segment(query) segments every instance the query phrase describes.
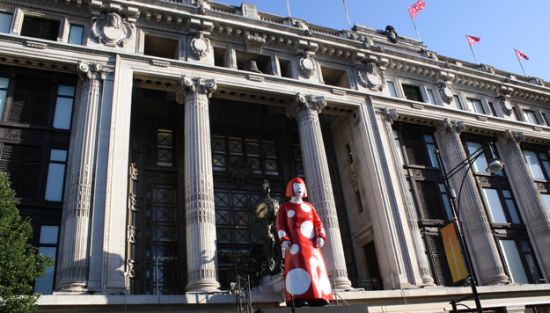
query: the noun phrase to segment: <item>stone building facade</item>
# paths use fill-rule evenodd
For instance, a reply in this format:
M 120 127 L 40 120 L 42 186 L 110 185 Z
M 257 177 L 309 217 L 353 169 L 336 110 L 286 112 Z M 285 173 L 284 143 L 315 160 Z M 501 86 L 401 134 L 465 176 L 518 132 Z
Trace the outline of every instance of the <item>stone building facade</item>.
M 536 78 L 517 75 L 439 55 L 416 40 L 400 36 L 391 26 L 381 31 L 358 25 L 342 31 L 259 12 L 252 3 L 235 7 L 202 0 L 76 0 L 36 1 L 0 0 L 0 169 L 10 172 L 23 215 L 31 217 L 39 251 L 55 258 L 55 263 L 36 284 L 41 312 L 121 311 L 236 311 L 234 281 L 250 274 L 251 249 L 257 244 L 252 235 L 255 206 L 263 200 L 263 180 L 269 180 L 273 196 L 281 201 L 285 182 L 293 176 L 305 177 L 311 199 L 324 221 L 329 240 L 323 249 L 338 304 L 363 304 L 371 311 L 438 312 L 449 310 L 452 299 L 473 307 L 470 288 L 452 280 L 439 230 L 453 218 L 450 201 L 455 197 L 483 305 L 490 312 L 550 312 L 550 84 Z M 282 300 L 280 276 L 267 277 L 251 289 L 254 308 L 277 307 Z M 445 187 L 443 172 L 464 163 L 472 155 L 480 155 L 448 180 L 454 192 Z M 485 172 L 493 151 L 507 166 L 495 175 Z

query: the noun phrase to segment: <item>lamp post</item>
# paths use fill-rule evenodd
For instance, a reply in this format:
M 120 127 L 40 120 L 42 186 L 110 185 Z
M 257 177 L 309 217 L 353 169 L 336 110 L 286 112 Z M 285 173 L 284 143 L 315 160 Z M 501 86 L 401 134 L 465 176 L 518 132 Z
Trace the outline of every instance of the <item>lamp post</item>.
M 435 153 L 442 170 L 443 180 L 449 198 L 449 202 L 453 216 L 452 221 L 455 227 L 460 244 L 462 249 L 468 272 L 466 279 L 470 285 L 478 313 L 483 313 L 477 289 L 477 284 L 475 275 L 467 244 L 462 231 L 462 227 L 459 213 L 460 205 L 460 198 L 463 186 L 467 176 L 475 161 L 486 152 L 483 145 L 469 155 L 457 165 L 447 172 L 441 158 L 440 152 L 436 148 Z M 490 157 L 486 171 L 490 173 L 495 173 L 501 170 L 504 166 L 502 162 L 496 158 L 496 154 L 492 142 L 487 144 L 487 151 Z M 455 193 L 454 189 L 450 186 L 449 179 L 463 170 L 466 166 L 467 168 L 463 175 L 458 194 Z M 454 311 L 456 312 L 456 302 L 452 301 Z

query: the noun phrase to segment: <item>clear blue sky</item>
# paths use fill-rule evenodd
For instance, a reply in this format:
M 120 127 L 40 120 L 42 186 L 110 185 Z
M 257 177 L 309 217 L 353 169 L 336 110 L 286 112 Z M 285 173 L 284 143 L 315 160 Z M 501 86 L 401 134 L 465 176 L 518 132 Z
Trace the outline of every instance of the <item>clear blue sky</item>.
M 465 33 L 482 38 L 480 42 L 473 47 L 480 62 L 508 72 L 521 74 L 521 69 L 512 48 L 517 48 L 529 56 L 530 60 L 523 63 L 528 76 L 535 76 L 550 82 L 550 0 L 424 0 L 427 5 L 423 11 L 418 14 L 416 21 L 422 39 L 429 49 L 443 55 L 467 61 L 475 62 L 465 39 Z M 416 0 L 347 0 L 352 23 L 382 29 L 389 24 L 393 25 L 398 33 L 405 36 L 417 38 L 407 10 Z M 341 0 L 289 0 L 292 16 L 303 19 L 311 23 L 338 29 L 350 29 Z M 286 0 L 251 0 L 246 2 L 255 3 L 260 11 L 287 17 Z M 239 6 L 242 1 L 236 0 L 215 0 L 217 2 Z

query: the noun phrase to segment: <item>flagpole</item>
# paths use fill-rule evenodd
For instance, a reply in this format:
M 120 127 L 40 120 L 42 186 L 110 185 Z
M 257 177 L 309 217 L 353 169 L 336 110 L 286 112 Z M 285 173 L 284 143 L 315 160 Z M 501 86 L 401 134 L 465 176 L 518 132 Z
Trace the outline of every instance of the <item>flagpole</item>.
M 515 54 L 517 59 L 519 63 L 521 68 L 524 75 L 525 76 L 527 77 L 527 75 L 523 65 L 521 61 L 519 56 L 518 55 L 517 51 L 514 47 L 514 54 Z
M 290 7 L 289 0 L 286 0 L 287 9 L 288 15 L 288 17 L 291 17 L 291 12 Z
M 479 64 L 480 64 L 477 58 L 473 49 L 473 47 L 468 41 L 468 44 L 470 48 L 472 54 L 476 63 Z
M 422 42 L 422 40 L 419 32 L 416 25 L 415 20 L 412 15 L 409 14 L 414 28 L 416 32 L 418 40 Z
M 348 24 L 351 28 L 352 25 L 351 20 L 350 18 L 346 0 L 343 0 L 344 10 L 345 8 L 345 13 L 347 18 Z

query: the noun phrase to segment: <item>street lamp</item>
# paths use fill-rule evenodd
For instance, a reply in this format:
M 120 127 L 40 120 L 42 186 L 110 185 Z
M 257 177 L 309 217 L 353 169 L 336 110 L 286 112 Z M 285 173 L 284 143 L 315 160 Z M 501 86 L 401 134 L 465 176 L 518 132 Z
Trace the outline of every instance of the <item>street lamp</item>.
M 487 151 L 483 145 L 472 153 L 467 156 L 464 160 L 447 172 L 441 158 L 440 152 L 436 148 L 435 153 L 442 170 L 444 184 L 450 201 L 449 202 L 453 216 L 452 221 L 455 227 L 462 250 L 468 271 L 468 275 L 466 278 L 470 285 L 476 306 L 477 313 L 483 313 L 477 289 L 475 275 L 470 257 L 469 250 L 465 239 L 462 230 L 461 222 L 459 218 L 460 198 L 463 186 L 467 176 L 475 161 L 487 152 L 490 157 L 486 171 L 489 173 L 495 173 L 503 169 L 504 165 L 501 161 L 497 159 L 493 144 L 491 141 L 487 146 Z M 468 167 L 463 175 L 458 194 L 455 193 L 454 189 L 450 186 L 449 179 L 458 173 L 466 167 Z M 453 311 L 456 311 L 456 303 L 453 299 Z

